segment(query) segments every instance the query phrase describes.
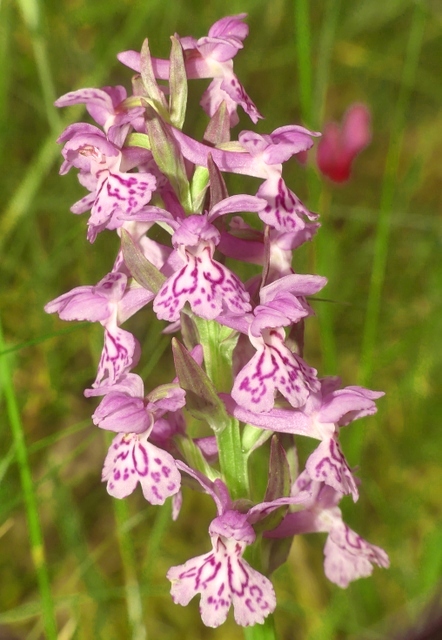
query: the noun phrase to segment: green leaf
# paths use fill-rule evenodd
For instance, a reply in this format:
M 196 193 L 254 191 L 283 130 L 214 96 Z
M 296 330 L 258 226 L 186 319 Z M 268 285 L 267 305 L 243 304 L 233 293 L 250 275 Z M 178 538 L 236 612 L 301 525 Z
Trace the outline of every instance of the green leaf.
M 182 129 L 184 123 L 186 111 L 188 90 L 188 85 L 182 47 L 178 39 L 173 36 L 171 37 L 172 45 L 170 59 L 170 72 L 169 85 L 170 93 L 169 104 L 170 120 L 177 128 Z
M 157 112 L 149 106 L 146 106 L 146 125 L 155 162 L 161 171 L 169 180 L 183 207 L 188 213 L 192 213 L 192 203 L 190 195 L 190 188 L 186 173 L 184 160 L 178 145 L 169 130 L 170 125 L 167 125 Z
M 121 229 L 121 243 L 124 260 L 134 279 L 144 288 L 156 294 L 159 290 L 167 278 L 151 263 L 147 259 L 134 241 L 130 234 L 125 229 Z
M 215 433 L 219 433 L 225 429 L 231 422 L 224 405 L 218 396 L 215 386 L 202 368 L 195 361 L 191 355 L 183 345 L 174 338 L 172 340 L 172 348 L 175 365 L 175 367 L 181 387 L 186 391 L 186 409 L 197 419 L 206 421 Z

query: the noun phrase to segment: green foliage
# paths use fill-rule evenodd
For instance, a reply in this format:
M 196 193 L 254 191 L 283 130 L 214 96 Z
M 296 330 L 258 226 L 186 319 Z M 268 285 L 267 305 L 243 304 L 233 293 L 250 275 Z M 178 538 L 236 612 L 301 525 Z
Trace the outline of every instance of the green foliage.
M 325 121 L 339 118 L 353 101 L 367 102 L 373 113 L 373 142 L 357 161 L 351 182 L 337 189 L 321 181 L 311 165 L 304 169 L 293 160 L 285 175 L 288 184 L 323 217 L 317 244 L 300 253 L 296 267 L 301 273 L 315 271 L 329 278 L 325 302 L 316 302 L 318 322 L 306 328 L 307 359 L 323 373 L 337 373 L 350 385 L 360 376 L 375 388 L 387 391 L 376 416 L 345 429 L 341 440 L 352 464 L 361 464 L 361 499 L 347 514 L 353 528 L 389 552 L 393 566 L 342 591 L 326 582 L 322 570 L 322 535 L 296 539 L 286 565 L 274 573 L 278 602 L 275 620 L 278 638 L 310 640 L 390 637 L 399 630 L 391 614 L 402 610 L 401 625 L 410 625 L 436 590 L 442 572 L 441 473 L 442 289 L 440 164 L 442 132 L 440 68 L 442 13 L 438 2 L 305 2 L 250 0 L 183 0 L 165 5 L 163 0 L 69 0 L 65 3 L 3 0 L 0 6 L 0 146 L 3 213 L 0 219 L 3 351 L 9 351 L 0 390 L 2 442 L 0 453 L 0 622 L 22 638 L 53 637 L 52 607 L 61 638 L 100 638 L 235 639 L 243 636 L 231 620 L 215 632 L 202 627 L 195 602 L 184 609 L 171 604 L 165 573 L 169 567 L 208 550 L 207 525 L 211 500 L 185 491 L 181 519 L 171 525 L 169 511 L 147 506 L 138 492 L 122 504 L 109 497 L 99 480 L 107 443 L 90 421 L 95 401 L 83 399 L 82 391 L 93 379 L 102 339 L 100 329 L 83 323 L 69 326 L 43 313 L 43 304 L 76 285 L 96 283 L 110 269 L 116 245 L 112 234 L 101 234 L 92 248 L 86 243 L 86 219 L 69 214 L 69 207 L 84 194 L 74 175 L 58 177 L 59 151 L 54 139 L 66 124 L 87 117 L 80 107 L 59 111 L 51 106 L 55 96 L 79 87 L 130 83 L 130 72 L 116 61 L 118 51 L 139 48 L 147 35 L 152 55 L 169 57 L 171 34 L 203 36 L 214 21 L 229 13 L 249 12 L 250 36 L 234 65 L 239 77 L 266 119 L 257 124 L 261 133 L 292 122 L 322 128 Z M 141 343 L 149 346 L 150 359 L 139 366 L 148 389 L 171 380 L 172 362 L 164 358 L 171 337 L 160 335 L 156 323 L 146 316 L 131 321 Z M 201 134 L 208 123 L 203 113 L 187 113 L 185 131 Z M 240 193 L 242 177 L 228 176 L 229 193 Z M 189 102 L 198 102 L 203 83 L 189 86 Z M 243 115 L 238 130 L 253 128 Z M 254 467 L 259 471 L 269 461 L 258 459 Z M 38 554 L 42 537 L 46 555 Z

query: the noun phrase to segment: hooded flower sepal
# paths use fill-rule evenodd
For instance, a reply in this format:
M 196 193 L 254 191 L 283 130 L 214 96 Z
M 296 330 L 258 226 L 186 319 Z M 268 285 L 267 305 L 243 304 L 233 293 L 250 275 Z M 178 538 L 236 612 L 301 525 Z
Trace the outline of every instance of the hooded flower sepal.
M 112 385 L 89 389 L 85 390 L 85 396 L 89 397 L 102 395 L 104 397 L 95 411 L 92 417 L 94 424 L 103 429 L 121 433 L 136 433 L 140 434 L 152 428 L 155 422 L 161 418 L 167 413 L 179 411 L 185 404 L 185 391 L 176 383 L 171 383 L 158 386 L 145 397 L 143 381 L 137 374 L 129 373 L 121 377 L 118 383 Z
M 122 86 L 109 87 L 98 88 L 84 88 L 65 94 L 56 100 L 54 104 L 58 107 L 65 107 L 80 104 L 84 104 L 88 112 L 100 126 L 102 126 L 110 142 L 121 148 L 122 147 L 129 129 L 129 125 L 141 120 L 144 113 L 144 107 L 140 106 L 131 107 L 126 104 L 127 94 L 126 89 Z
M 311 275 L 289 274 L 274 281 L 260 289 L 260 303 L 254 310 L 255 319 L 251 322 L 250 331 L 253 336 L 259 337 L 266 328 L 278 328 L 299 322 L 303 318 L 314 314 L 313 310 L 304 298 L 318 292 L 327 284 L 327 278 Z
M 234 196 L 220 202 L 207 214 L 189 216 L 180 222 L 178 227 L 172 237 L 172 242 L 183 264 L 162 286 L 155 298 L 153 307 L 158 318 L 174 322 L 178 319 L 183 306 L 187 301 L 195 314 L 207 320 L 217 319 L 223 312 L 229 312 L 235 315 L 241 315 L 251 311 L 249 296 L 242 283 L 234 273 L 213 258 L 215 248 L 219 241 L 220 233 L 212 223 L 215 218 L 231 211 L 260 209 L 264 203 L 257 198 L 242 196 Z

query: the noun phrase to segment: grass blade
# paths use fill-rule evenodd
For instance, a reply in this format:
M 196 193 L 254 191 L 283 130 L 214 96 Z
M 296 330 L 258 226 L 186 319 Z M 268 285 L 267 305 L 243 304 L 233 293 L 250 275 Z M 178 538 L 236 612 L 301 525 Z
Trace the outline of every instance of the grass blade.
M 47 640 L 56 640 L 57 634 L 54 606 L 51 591 L 49 574 L 47 568 L 44 543 L 37 504 L 37 499 L 33 482 L 24 433 L 17 401 L 7 358 L 0 358 L 0 373 L 7 410 L 15 447 L 27 517 L 32 559 L 36 572 L 40 594 L 43 623 Z M 0 351 L 4 350 L 4 344 L 2 327 L 0 321 Z

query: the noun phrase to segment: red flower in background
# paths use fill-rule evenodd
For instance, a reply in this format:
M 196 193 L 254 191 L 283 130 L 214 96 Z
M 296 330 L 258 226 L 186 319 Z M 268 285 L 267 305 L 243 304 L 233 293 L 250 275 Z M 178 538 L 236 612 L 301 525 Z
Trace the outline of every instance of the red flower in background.
M 334 182 L 340 183 L 349 179 L 353 162 L 356 157 L 371 141 L 371 114 L 367 106 L 360 104 L 353 104 L 347 111 L 343 119 L 342 126 L 334 122 L 327 124 L 322 137 L 319 142 L 317 152 L 317 164 L 320 171 Z

